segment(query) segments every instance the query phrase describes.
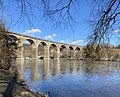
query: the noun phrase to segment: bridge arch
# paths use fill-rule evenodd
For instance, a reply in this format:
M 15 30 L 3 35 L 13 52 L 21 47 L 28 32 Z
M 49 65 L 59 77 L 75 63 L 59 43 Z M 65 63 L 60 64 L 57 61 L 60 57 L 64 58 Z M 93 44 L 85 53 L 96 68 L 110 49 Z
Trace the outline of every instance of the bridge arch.
M 49 48 L 47 43 L 45 42 L 39 42 L 38 47 L 38 56 L 39 58 L 43 58 L 48 57 L 49 59 L 49 53 L 48 55 L 49 51 Z
M 27 38 L 29 39 L 24 39 L 23 44 L 27 41 L 32 45 L 34 45 L 35 44 L 34 40 Z
M 17 41 L 18 40 L 20 39 L 16 36 L 14 35 L 8 35 L 8 36 Z
M 68 48 L 64 45 L 61 45 L 60 48 L 66 48 L 64 49 Z
M 76 47 L 75 50 L 75 58 L 80 58 L 81 54 L 81 49 L 78 47 Z
M 52 43 L 49 47 L 49 51 L 51 59 L 52 58 L 57 58 L 57 45 L 53 44 Z
M 23 57 L 25 58 L 29 57 L 30 58 L 34 57 L 35 54 L 33 54 L 34 52 L 33 51 L 33 47 L 35 44 L 35 42 L 31 39 L 24 39 L 23 42 Z
M 60 48 L 60 57 L 63 58 L 67 57 L 67 47 L 65 45 L 61 45 Z
M 68 56 L 69 58 L 73 58 L 74 56 L 74 47 L 73 46 L 69 46 L 68 51 Z

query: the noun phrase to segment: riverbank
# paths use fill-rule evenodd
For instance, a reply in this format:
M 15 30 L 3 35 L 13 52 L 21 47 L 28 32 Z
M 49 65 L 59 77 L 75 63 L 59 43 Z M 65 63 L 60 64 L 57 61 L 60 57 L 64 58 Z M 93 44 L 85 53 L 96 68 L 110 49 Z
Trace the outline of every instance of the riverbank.
M 49 97 L 44 95 L 43 95 L 39 93 L 33 92 L 29 89 L 27 85 L 22 82 L 24 81 L 20 81 L 18 78 L 18 75 L 16 71 L 10 71 L 12 70 L 7 71 L 2 69 L 0 69 L 0 97 Z

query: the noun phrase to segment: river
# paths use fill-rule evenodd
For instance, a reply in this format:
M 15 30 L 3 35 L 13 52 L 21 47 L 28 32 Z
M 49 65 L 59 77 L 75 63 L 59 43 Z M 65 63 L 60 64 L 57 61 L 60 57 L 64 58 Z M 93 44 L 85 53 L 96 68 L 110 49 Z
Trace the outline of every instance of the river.
M 22 77 L 25 79 L 25 83 L 28 85 L 31 90 L 36 92 L 40 92 L 44 94 L 50 93 L 50 97 L 120 97 L 120 62 L 106 61 L 88 61 L 64 60 L 51 60 L 45 59 L 47 60 L 32 60 L 18 61 L 18 69 L 21 74 L 20 77 Z

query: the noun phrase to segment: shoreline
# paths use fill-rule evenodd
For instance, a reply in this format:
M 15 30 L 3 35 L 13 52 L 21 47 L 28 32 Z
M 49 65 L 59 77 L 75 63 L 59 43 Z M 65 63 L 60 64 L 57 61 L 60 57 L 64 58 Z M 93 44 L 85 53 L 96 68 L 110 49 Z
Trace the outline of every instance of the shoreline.
M 44 95 L 40 93 L 31 91 L 27 85 L 25 84 L 23 80 L 22 81 L 18 78 L 18 74 L 17 71 L 11 70 L 13 71 L 9 70 L 6 70 L 0 69 L 0 97 L 48 97 L 48 95 Z

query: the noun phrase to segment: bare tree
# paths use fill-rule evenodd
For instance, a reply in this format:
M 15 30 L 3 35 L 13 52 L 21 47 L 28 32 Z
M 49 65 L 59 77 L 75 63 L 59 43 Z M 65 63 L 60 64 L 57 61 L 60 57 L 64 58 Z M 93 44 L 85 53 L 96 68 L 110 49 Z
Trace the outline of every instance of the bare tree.
M 2 21 L 0 23 L 0 69 L 3 69 L 8 70 L 11 66 L 14 58 L 15 60 L 16 56 L 16 53 L 17 45 L 15 41 L 10 37 L 8 35 L 7 30 L 6 30 L 4 25 Z
M 74 15 L 73 11 L 75 11 L 75 10 L 79 4 L 77 4 L 79 0 L 43 0 L 11 0 L 7 3 L 6 4 L 7 0 L 0 0 L 0 8 L 2 11 L 3 12 L 7 12 L 5 11 L 10 9 L 9 8 L 11 5 L 12 4 L 16 6 L 12 7 L 13 8 L 20 14 L 19 17 L 20 20 L 26 18 L 32 24 L 31 20 L 32 20 L 35 15 L 33 11 L 34 10 L 38 11 L 41 17 L 42 15 L 47 21 L 48 19 L 52 20 L 58 25 L 66 23 L 70 25 L 72 25 L 74 19 Z M 97 43 L 104 42 L 104 41 L 107 36 L 107 41 L 109 41 L 108 36 L 109 38 L 109 34 L 116 26 L 116 24 L 119 24 L 120 6 L 120 0 L 93 0 L 93 12 L 91 12 L 95 14 L 91 15 L 94 17 L 90 22 L 92 26 L 92 32 L 93 32 L 89 38 L 90 40 L 89 44 L 90 43 L 95 44 Z
M 75 11 L 75 6 L 77 10 L 77 5 L 76 3 L 81 0 L 77 0 L 79 1 L 75 0 L 39 0 L 10 0 L 6 5 L 7 0 L 0 0 L 0 8 L 3 13 L 7 13 L 6 9 L 7 11 L 7 8 L 9 12 L 9 6 L 15 5 L 15 6 L 11 8 L 13 8 L 20 14 L 18 20 L 19 21 L 24 21 L 24 20 L 26 17 L 29 23 L 32 24 L 32 21 L 31 21 L 35 15 L 33 11 L 33 10 L 37 10 L 41 16 L 42 15 L 45 19 L 45 20 L 49 20 L 47 19 L 54 20 L 51 22 L 55 22 L 56 25 L 65 24 L 63 23 L 67 24 L 72 25 L 74 18 L 74 14 L 73 16 L 72 10 Z M 105 40 L 105 37 L 107 37 L 108 37 L 110 32 L 111 32 L 112 27 L 116 24 L 119 23 L 119 17 L 120 11 L 119 13 L 120 5 L 120 1 L 118 0 L 93 0 L 93 12 L 91 12 L 96 14 L 93 14 L 93 17 L 91 21 L 90 19 L 90 22 L 92 26 L 92 32 L 93 32 L 89 38 L 90 39 L 90 43 L 99 43 L 104 40 Z M 109 39 L 107 38 L 107 42 Z
M 19 15 L 18 19 L 16 23 L 21 22 L 25 22 L 23 21 L 27 20 L 31 26 L 33 24 L 32 21 L 34 17 L 35 19 L 36 15 L 34 12 L 37 11 L 39 16 L 46 21 L 48 20 L 53 21 L 51 22 L 57 26 L 61 26 L 59 25 L 64 24 L 66 25 L 67 24 L 71 26 L 73 22 L 73 16 L 75 16 L 72 11 L 75 6 L 76 8 L 75 4 L 76 0 L 12 0 L 8 1 L 8 2 L 7 4 L 7 0 L 3 1 L 5 0 L 0 0 L 0 9 L 2 13 L 3 11 L 3 14 L 7 14 L 8 16 L 12 14 L 9 10 L 12 8 L 13 8 L 15 12 L 16 11 L 17 15 L 18 13 Z M 11 5 L 15 5 L 16 6 L 14 6 Z M 13 6 L 12 7 L 11 7 L 9 6 Z
M 120 20 L 119 22 L 120 18 L 120 0 L 94 0 L 94 7 L 93 7 L 94 9 L 93 10 L 95 14 L 91 15 L 93 16 L 92 18 L 94 19 L 90 20 L 92 28 L 92 33 L 89 37 L 89 44 L 98 45 L 101 43 L 105 44 L 106 42 L 108 43 L 110 39 L 109 38 L 110 33 L 117 28 L 120 27 Z
M 102 56 L 103 58 L 103 54 L 108 56 L 106 57 L 110 58 L 111 57 L 110 53 L 111 53 L 110 39 L 110 35 L 111 35 L 115 34 L 113 33 L 115 29 L 116 29 L 120 30 L 120 20 L 119 22 L 120 18 L 120 0 L 93 0 L 93 7 L 92 11 L 91 18 L 89 21 L 92 31 L 91 29 L 91 33 L 92 32 L 88 37 L 88 41 L 89 41 L 86 48 L 90 55 L 94 52 L 96 56 L 96 58 L 99 57 L 99 60 Z M 118 41 L 120 41 L 119 38 L 120 40 L 120 33 L 118 33 Z M 94 46 L 96 48 L 92 53 L 91 50 Z

